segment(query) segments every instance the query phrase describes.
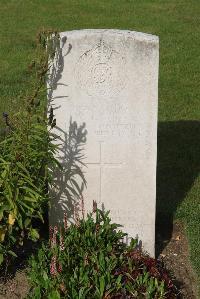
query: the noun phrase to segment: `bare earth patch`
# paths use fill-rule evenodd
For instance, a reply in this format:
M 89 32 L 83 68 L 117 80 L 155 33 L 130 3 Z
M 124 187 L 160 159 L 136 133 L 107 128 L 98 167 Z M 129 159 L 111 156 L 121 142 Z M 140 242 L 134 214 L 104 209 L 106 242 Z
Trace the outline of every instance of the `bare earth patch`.
M 177 221 L 173 226 L 173 231 L 171 239 L 165 247 L 159 257 L 163 260 L 165 266 L 172 274 L 175 278 L 176 284 L 179 289 L 181 293 L 179 298 L 190 299 L 198 299 L 197 290 L 197 281 L 193 270 L 190 264 L 189 257 L 189 251 L 187 238 L 186 238 L 183 225 Z
M 0 282 L 0 299 L 20 299 L 25 298 L 28 292 L 29 288 L 27 277 L 27 274 L 25 269 L 21 270 L 18 270 L 13 278 L 7 279 L 6 283 L 5 281 L 4 283 L 3 278 Z

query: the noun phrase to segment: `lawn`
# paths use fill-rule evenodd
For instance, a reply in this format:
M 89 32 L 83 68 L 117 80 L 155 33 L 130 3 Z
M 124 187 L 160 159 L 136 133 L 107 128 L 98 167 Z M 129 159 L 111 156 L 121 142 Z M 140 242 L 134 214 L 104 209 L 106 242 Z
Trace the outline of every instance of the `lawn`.
M 199 16 L 200 8 L 199 0 L 182 0 L 178 1 L 170 0 L 97 0 L 1 0 L 0 11 L 1 44 L 0 49 L 0 113 L 11 110 L 16 97 L 30 89 L 31 85 L 27 66 L 33 58 L 35 34 L 42 28 L 52 28 L 62 31 L 85 28 L 114 28 L 135 30 L 159 35 L 160 41 L 160 61 L 158 150 L 157 208 L 158 224 L 169 227 L 172 219 L 181 219 L 185 224 L 190 246 L 190 255 L 193 266 L 197 273 L 200 281 L 200 181 L 199 173 L 200 167 L 200 88 L 199 79 L 200 57 L 200 20 Z

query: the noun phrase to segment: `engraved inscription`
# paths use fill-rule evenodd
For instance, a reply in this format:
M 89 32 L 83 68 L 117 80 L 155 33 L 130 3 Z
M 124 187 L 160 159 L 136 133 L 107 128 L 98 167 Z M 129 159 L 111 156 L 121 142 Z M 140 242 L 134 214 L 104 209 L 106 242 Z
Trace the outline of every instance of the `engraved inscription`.
M 82 117 L 82 119 L 93 119 L 97 116 L 95 115 L 108 115 L 108 117 L 109 121 L 113 122 L 117 122 L 118 118 L 119 118 L 119 114 L 125 115 L 129 112 L 129 108 L 127 104 L 124 102 L 117 103 L 115 102 L 107 102 L 106 105 L 101 105 L 101 107 L 100 107 L 97 105 L 89 105 L 85 103 L 80 104 L 77 109 L 75 104 L 73 104 L 74 116 L 76 119 L 80 117 Z M 101 112 L 100 110 L 101 108 Z
M 100 40 L 98 44 L 90 50 L 82 54 L 79 59 L 75 68 L 75 74 L 77 85 L 89 95 L 91 96 L 106 97 L 110 98 L 117 95 L 124 89 L 127 79 L 125 70 L 126 68 L 126 60 L 121 54 L 114 50 L 108 45 L 104 41 Z
M 141 135 L 141 131 L 140 128 L 136 127 L 136 125 L 132 123 L 118 123 L 112 124 L 108 123 L 110 124 L 102 124 L 95 130 L 95 134 L 98 136 L 107 137 L 116 136 L 120 137 L 125 136 L 135 136 L 139 137 Z

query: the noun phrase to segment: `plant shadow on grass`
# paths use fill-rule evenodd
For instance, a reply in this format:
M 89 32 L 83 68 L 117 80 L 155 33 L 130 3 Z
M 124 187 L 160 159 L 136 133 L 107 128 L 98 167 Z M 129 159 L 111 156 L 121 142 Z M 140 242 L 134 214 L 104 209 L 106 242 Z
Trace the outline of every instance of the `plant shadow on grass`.
M 160 254 L 172 236 L 173 220 L 177 209 L 191 188 L 195 180 L 199 173 L 200 167 L 200 161 L 199 157 L 200 149 L 200 121 L 178 121 L 176 122 L 160 122 L 158 125 L 158 151 L 157 174 L 157 195 L 156 228 L 156 257 Z

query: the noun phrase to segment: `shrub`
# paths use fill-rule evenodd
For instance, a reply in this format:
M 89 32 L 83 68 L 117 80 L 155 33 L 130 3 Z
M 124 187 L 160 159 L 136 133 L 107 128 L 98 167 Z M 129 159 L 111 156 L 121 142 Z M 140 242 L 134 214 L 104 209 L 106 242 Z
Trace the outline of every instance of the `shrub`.
M 29 298 L 52 298 L 56 299 L 61 298 L 78 298 L 82 299 L 87 298 L 95 299 L 100 298 L 120 299 L 125 298 L 176 298 L 175 289 L 173 284 L 167 273 L 162 267 L 159 262 L 142 253 L 137 244 L 137 240 L 132 239 L 131 244 L 127 245 L 123 241 L 126 234 L 119 230 L 119 225 L 112 223 L 109 217 L 109 213 L 96 209 L 84 219 L 84 207 L 81 203 L 83 216 L 81 220 L 75 207 L 75 223 L 67 227 L 66 214 L 64 221 L 64 228 L 50 227 L 50 239 L 48 244 L 43 244 L 37 255 L 31 257 L 30 264 L 31 269 L 29 275 L 31 287 Z
M 44 88 L 46 81 L 46 77 L 49 67 L 49 61 L 55 54 L 58 43 L 59 36 L 54 32 L 54 40 L 50 39 L 52 32 L 48 31 L 47 33 L 43 32 L 38 35 L 37 59 L 31 64 L 30 68 L 33 72 L 34 84 L 32 95 L 20 99 L 20 109 L 9 116 L 6 112 L 3 115 L 7 129 L 7 133 L 3 141 L 0 142 L 0 265 L 7 256 L 7 261 L 9 255 L 16 256 L 15 252 L 17 246 L 23 245 L 23 240 L 28 238 L 34 241 L 39 238 L 39 234 L 38 229 L 33 225 L 36 219 L 43 222 L 48 200 L 48 195 L 47 184 L 50 180 L 50 176 L 49 167 L 53 168 L 59 164 L 54 157 L 56 146 L 52 144 L 51 128 L 55 125 L 55 120 L 52 112 L 48 120 L 46 109 L 47 104 L 46 99 L 46 88 Z

